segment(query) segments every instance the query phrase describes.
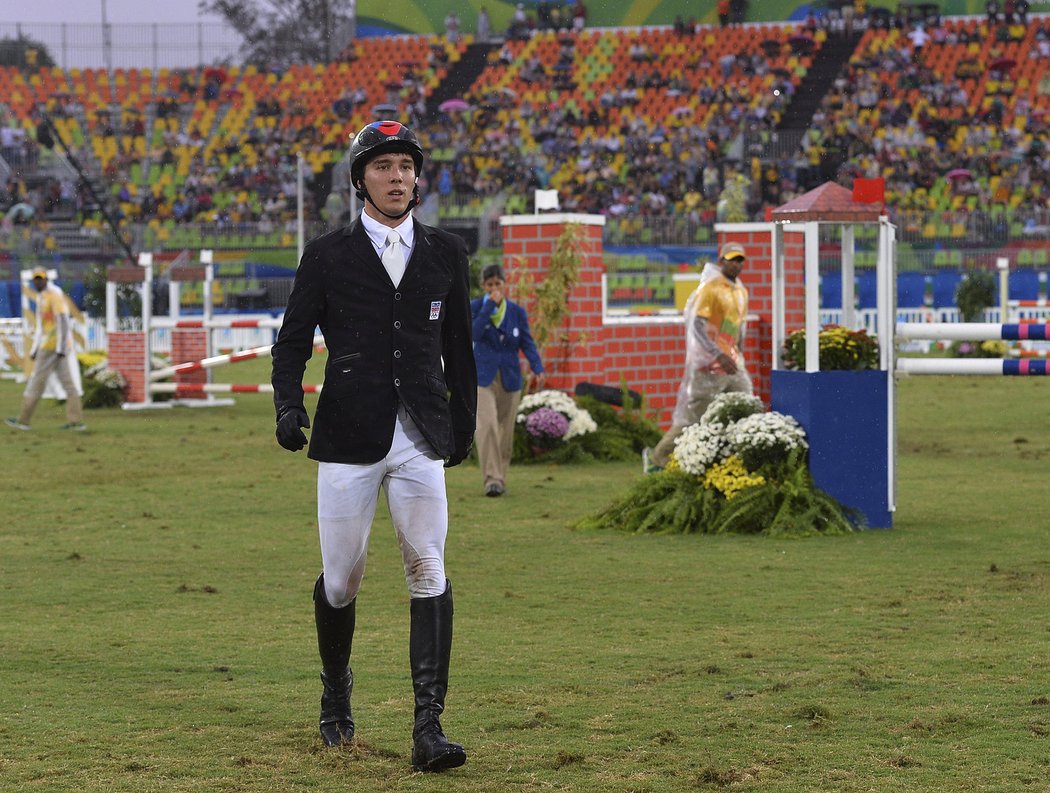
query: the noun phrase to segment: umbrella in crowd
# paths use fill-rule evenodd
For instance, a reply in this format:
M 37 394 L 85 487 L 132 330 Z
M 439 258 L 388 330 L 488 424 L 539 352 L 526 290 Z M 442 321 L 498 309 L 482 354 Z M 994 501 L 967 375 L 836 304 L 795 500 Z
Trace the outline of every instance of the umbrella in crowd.
M 972 175 L 970 170 L 965 168 L 956 168 L 947 172 L 946 177 L 953 180 L 960 179 L 969 179 Z
M 439 104 L 438 109 L 443 112 L 461 112 L 470 109 L 470 104 L 461 98 L 451 98 L 453 99 L 448 99 Z
M 22 222 L 26 222 L 34 216 L 35 210 L 33 206 L 24 202 L 20 202 L 13 205 L 6 214 L 4 220 L 6 225 Z
M 398 114 L 398 106 L 392 103 L 381 103 L 372 106 L 371 111 L 373 115 L 380 116 L 390 116 Z
M 998 58 L 989 64 L 990 69 L 998 71 L 1005 71 L 1011 69 L 1016 65 L 1016 60 L 1009 58 Z
M 768 57 L 772 57 L 775 55 L 780 54 L 783 48 L 782 40 L 769 38 L 762 41 L 760 45 Z

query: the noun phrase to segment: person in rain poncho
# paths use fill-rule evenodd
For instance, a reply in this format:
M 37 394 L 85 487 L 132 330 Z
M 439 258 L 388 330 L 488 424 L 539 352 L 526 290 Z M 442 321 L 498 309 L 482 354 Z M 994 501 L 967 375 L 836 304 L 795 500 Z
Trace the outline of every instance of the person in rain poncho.
M 717 264 L 707 263 L 702 271 L 700 284 L 687 301 L 684 313 L 686 332 L 686 363 L 671 426 L 646 460 L 647 469 L 665 467 L 673 453 L 675 440 L 686 427 L 699 422 L 710 403 L 721 393 L 734 392 L 753 393 L 752 383 L 741 350 L 748 304 L 748 292 L 738 278 L 746 260 L 744 248 L 736 243 L 725 243 L 720 250 Z
M 63 430 L 82 431 L 86 428 L 82 418 L 80 386 L 71 367 L 78 366 L 73 345 L 73 338 L 69 307 L 64 293 L 56 284 L 49 283 L 47 271 L 39 267 L 32 272 L 32 286 L 36 292 L 35 333 L 30 355 L 34 362 L 34 368 L 25 388 L 20 416 L 5 419 L 6 426 L 21 430 L 29 430 L 31 418 L 45 390 L 49 378 L 54 372 L 65 391 L 67 423 L 61 426 Z

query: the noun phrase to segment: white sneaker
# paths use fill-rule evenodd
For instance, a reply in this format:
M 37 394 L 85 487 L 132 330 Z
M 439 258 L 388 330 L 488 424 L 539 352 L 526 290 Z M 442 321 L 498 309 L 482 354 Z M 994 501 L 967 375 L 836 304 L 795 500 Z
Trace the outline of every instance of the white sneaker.
M 9 417 L 4 420 L 4 422 L 7 426 L 24 431 L 28 431 L 32 428 L 28 424 L 24 424 L 14 417 Z
M 663 468 L 654 463 L 651 458 L 652 452 L 651 447 L 645 447 L 642 452 L 643 474 L 650 474 L 659 472 L 663 470 Z

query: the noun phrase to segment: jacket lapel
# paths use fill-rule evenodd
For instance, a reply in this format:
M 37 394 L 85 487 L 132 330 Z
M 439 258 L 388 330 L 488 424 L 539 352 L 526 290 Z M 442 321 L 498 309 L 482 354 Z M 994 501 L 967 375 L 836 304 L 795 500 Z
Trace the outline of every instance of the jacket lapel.
M 368 269 L 371 274 L 392 286 L 390 279 L 382 262 L 366 232 L 360 218 L 356 218 L 349 226 L 345 227 L 343 233 L 349 243 L 349 257 L 351 266 L 361 266 Z
M 429 234 L 426 227 L 413 217 L 414 241 L 412 253 L 406 265 L 405 277 L 406 279 L 415 273 L 420 268 L 424 266 L 431 253 L 431 242 L 429 238 Z

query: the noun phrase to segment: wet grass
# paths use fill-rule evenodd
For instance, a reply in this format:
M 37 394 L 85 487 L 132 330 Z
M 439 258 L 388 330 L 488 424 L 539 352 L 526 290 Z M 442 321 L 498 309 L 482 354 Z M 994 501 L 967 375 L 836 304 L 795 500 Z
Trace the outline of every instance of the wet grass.
M 60 408 L 42 404 L 30 433 L 0 434 L 2 664 L 0 668 L 0 791 L 505 791 L 1047 791 L 1050 763 L 1049 501 L 1043 472 L 1050 449 L 1046 383 L 1018 378 L 911 378 L 899 387 L 899 507 L 894 530 L 789 542 L 745 537 L 661 537 L 571 532 L 566 523 L 602 505 L 639 475 L 636 465 L 516 466 L 504 499 L 485 499 L 476 466 L 451 470 L 448 564 L 458 600 L 453 676 L 444 726 L 471 753 L 467 767 L 434 778 L 410 771 L 411 703 L 407 656 L 408 605 L 395 541 L 383 510 L 374 532 L 355 641 L 357 745 L 344 751 L 322 750 L 316 733 L 317 667 L 309 598 L 318 567 L 312 463 L 275 447 L 269 399 L 245 394 L 232 409 L 90 412 L 88 433 L 64 436 Z M 14 414 L 21 388 L 1 382 L 0 413 Z M 264 364 L 244 364 L 238 382 L 265 382 Z

